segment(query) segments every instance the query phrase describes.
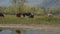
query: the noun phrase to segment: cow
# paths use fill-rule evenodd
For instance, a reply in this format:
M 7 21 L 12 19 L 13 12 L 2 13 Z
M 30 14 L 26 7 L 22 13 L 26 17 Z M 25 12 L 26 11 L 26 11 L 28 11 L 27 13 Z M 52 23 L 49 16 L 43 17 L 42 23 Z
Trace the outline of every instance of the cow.
M 4 17 L 4 14 L 2 13 L 0 13 L 0 17 Z
M 29 17 L 30 18 L 34 18 L 34 15 L 31 14 Z
M 23 13 L 22 15 L 24 16 L 22 17 L 29 16 L 31 15 L 31 13 Z
M 23 12 L 25 13 L 18 13 L 17 12 L 16 17 L 19 17 L 24 16 L 22 17 L 28 16 L 30 18 L 34 18 L 34 15 L 28 12 Z
M 53 14 L 48 14 L 48 17 L 53 17 Z
M 28 16 L 30 18 L 34 18 L 34 15 L 33 14 L 28 12 L 29 13 L 23 13 L 23 17 Z
M 17 13 L 16 16 L 17 17 L 21 17 L 21 13 Z

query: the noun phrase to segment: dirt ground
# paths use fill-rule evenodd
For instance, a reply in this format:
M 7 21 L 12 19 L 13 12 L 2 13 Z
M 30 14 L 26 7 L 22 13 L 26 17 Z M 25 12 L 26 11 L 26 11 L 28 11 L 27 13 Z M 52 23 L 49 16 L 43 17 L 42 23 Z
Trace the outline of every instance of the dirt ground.
M 38 30 L 44 30 L 49 31 L 47 30 L 51 31 L 49 30 L 56 31 L 60 31 L 60 25 L 46 25 L 40 24 L 42 25 L 32 24 L 28 25 L 20 24 L 0 24 L 0 28 L 20 28 L 27 29 Z

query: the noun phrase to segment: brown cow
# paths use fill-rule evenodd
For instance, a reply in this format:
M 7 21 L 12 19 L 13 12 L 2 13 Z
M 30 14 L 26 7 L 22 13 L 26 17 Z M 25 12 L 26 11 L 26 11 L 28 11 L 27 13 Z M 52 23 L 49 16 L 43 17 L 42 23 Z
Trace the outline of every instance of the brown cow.
M 21 17 L 21 13 L 17 13 L 16 16 L 17 17 Z
M 0 13 L 0 17 L 4 17 L 4 14 L 2 13 Z

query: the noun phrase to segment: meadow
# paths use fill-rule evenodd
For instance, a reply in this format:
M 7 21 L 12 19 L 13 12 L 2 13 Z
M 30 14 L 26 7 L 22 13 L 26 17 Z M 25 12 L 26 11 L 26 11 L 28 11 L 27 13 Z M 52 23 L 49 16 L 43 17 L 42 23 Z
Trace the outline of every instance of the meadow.
M 27 16 L 25 17 L 17 17 L 14 15 L 5 15 L 5 17 L 0 17 L 0 24 L 60 24 L 60 18 L 58 17 L 54 17 L 42 16 L 36 16 L 33 18 L 28 18 Z

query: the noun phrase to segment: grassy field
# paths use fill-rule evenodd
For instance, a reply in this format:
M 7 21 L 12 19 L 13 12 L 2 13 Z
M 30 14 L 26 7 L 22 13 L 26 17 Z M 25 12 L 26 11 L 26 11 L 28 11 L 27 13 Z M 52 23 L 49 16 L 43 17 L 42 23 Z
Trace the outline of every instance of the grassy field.
M 35 18 L 22 17 L 19 17 L 19 18 L 14 15 L 5 15 L 4 19 L 3 17 L 0 17 L 0 24 L 60 24 L 60 18 L 54 17 L 41 16 L 35 16 Z

